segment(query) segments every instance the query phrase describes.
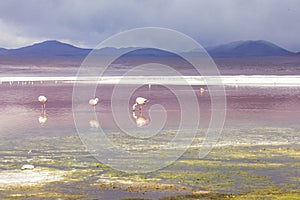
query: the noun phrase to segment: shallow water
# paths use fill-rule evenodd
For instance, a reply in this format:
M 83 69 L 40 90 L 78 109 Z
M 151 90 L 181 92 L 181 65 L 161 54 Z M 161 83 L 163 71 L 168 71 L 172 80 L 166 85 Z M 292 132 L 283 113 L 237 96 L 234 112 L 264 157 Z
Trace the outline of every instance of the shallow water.
M 227 113 L 224 128 L 216 148 L 203 160 L 198 160 L 198 148 L 201 144 L 203 133 L 208 126 L 210 118 L 211 104 L 209 92 L 199 93 L 199 87 L 193 87 L 199 101 L 200 115 L 200 132 L 192 146 L 176 163 L 156 172 L 140 176 L 146 179 L 155 178 L 153 182 L 161 184 L 174 184 L 198 190 L 203 189 L 229 193 L 248 192 L 249 188 L 265 188 L 271 184 L 279 188 L 286 184 L 290 184 L 292 188 L 297 188 L 298 180 L 296 175 L 299 171 L 299 157 L 300 129 L 299 125 L 300 109 L 300 88 L 294 87 L 226 87 Z M 30 188 L 22 193 L 26 196 L 26 192 L 39 194 L 43 191 L 52 195 L 48 187 L 59 193 L 74 194 L 88 194 L 89 198 L 116 199 L 127 197 L 155 198 L 172 195 L 190 193 L 192 190 L 180 189 L 172 189 L 172 191 L 155 191 L 157 186 L 125 186 L 119 183 L 128 180 L 139 183 L 138 175 L 131 175 L 115 171 L 103 165 L 91 156 L 77 134 L 72 111 L 72 96 L 73 84 L 49 82 L 29 84 L 16 83 L 12 84 L 4 83 L 0 84 L 0 142 L 1 160 L 0 172 L 4 174 L 8 170 L 18 170 L 22 164 L 31 163 L 39 168 L 67 173 L 67 180 L 47 185 L 41 188 Z M 130 109 L 135 97 L 142 96 L 150 99 L 149 103 L 143 107 L 143 116 L 151 121 L 148 110 L 155 104 L 161 104 L 165 109 L 168 117 L 164 125 L 165 134 L 157 136 L 156 142 L 163 142 L 173 136 L 181 117 L 180 105 L 173 92 L 164 87 L 152 85 L 150 89 L 147 84 L 135 91 L 128 103 L 119 105 L 128 107 L 128 114 L 132 118 Z M 114 120 L 111 110 L 111 97 L 114 85 L 104 85 L 97 88 L 96 96 L 100 97 L 100 103 L 95 107 L 96 115 L 92 112 L 81 122 L 87 133 L 94 131 L 98 123 L 109 135 L 110 139 L 121 144 L 133 144 L 120 134 L 120 130 Z M 46 95 L 48 99 L 46 110 L 47 121 L 41 125 L 38 119 L 42 113 L 42 106 L 37 100 L 38 95 Z M 132 147 L 132 151 L 138 151 L 157 148 L 149 142 L 144 145 L 137 145 Z M 10 188 L 3 197 L 22 191 Z M 102 182 L 108 180 L 117 182 L 107 186 Z M 184 87 L 177 86 L 176 91 L 184 90 Z M 82 97 L 87 104 L 90 97 Z M 160 112 L 159 107 L 155 107 L 154 112 Z M 133 192 L 128 191 L 132 187 L 136 187 Z M 134 124 L 134 117 L 130 121 Z M 83 109 L 84 114 L 88 111 Z M 0 189 L 0 198 L 2 193 Z
M 34 135 L 55 135 L 72 134 L 76 133 L 73 117 L 72 108 L 72 95 L 73 85 L 71 84 L 49 82 L 47 83 L 35 83 L 32 85 L 22 85 L 15 82 L 12 86 L 7 83 L 0 84 L 0 135 L 11 136 Z M 295 87 L 226 87 L 226 94 L 227 101 L 226 114 L 226 119 L 224 128 L 237 127 L 245 128 L 274 127 L 299 128 L 300 106 L 300 88 Z M 181 110 L 180 105 L 174 93 L 165 87 L 153 85 L 150 89 L 146 86 L 141 87 L 133 93 L 128 105 L 123 104 L 127 101 L 120 100 L 120 107 L 128 107 L 129 116 L 131 113 L 131 107 L 134 102 L 134 97 L 141 96 L 148 98 L 150 102 L 144 106 L 142 116 L 151 121 L 148 111 L 152 105 L 159 104 L 163 106 L 166 111 L 167 119 L 164 127 L 167 129 L 176 129 L 179 125 L 181 114 Z M 89 121 L 84 122 L 88 127 L 93 120 L 106 130 L 118 130 L 111 109 L 111 96 L 115 86 L 103 85 L 98 87 L 95 96 L 100 97 L 100 103 L 95 107 L 96 113 L 96 117 L 92 112 Z M 200 128 L 207 128 L 210 118 L 211 106 L 209 92 L 199 93 L 199 87 L 194 86 L 193 88 L 198 99 L 200 112 Z M 38 95 L 46 95 L 48 99 L 46 106 L 46 112 L 47 120 L 44 124 L 40 124 L 38 119 L 42 112 L 41 104 L 37 100 Z M 82 97 L 87 102 L 91 97 Z M 177 86 L 178 91 L 185 89 Z M 162 112 L 158 107 L 155 112 Z M 130 120 L 134 121 L 133 116 Z

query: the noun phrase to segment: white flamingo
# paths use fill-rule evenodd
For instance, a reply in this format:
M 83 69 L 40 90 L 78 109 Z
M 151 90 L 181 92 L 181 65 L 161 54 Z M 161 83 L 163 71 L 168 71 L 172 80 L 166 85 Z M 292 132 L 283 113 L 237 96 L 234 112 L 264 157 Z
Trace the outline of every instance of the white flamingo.
M 42 95 L 38 97 L 38 101 L 42 103 L 42 109 L 45 110 L 45 105 L 47 101 L 47 98 L 44 96 Z
M 96 99 L 91 99 L 89 100 L 89 104 L 92 106 L 96 106 L 98 103 L 99 102 L 99 98 L 94 98 Z
M 205 88 L 201 87 L 200 88 L 200 94 L 202 94 L 207 91 Z
M 139 104 L 140 108 L 140 112 L 142 109 L 142 105 L 145 105 L 148 101 L 149 103 L 149 100 L 145 98 L 141 97 L 137 97 L 136 100 L 135 104 L 132 106 L 132 110 L 134 113 L 136 109 L 136 105 L 137 107 Z

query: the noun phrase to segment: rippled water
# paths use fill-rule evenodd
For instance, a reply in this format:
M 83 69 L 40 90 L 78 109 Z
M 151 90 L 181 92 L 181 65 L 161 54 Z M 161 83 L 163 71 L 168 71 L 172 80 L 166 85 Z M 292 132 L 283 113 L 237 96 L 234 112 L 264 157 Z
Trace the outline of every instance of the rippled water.
M 72 110 L 72 95 L 73 85 L 64 83 L 57 84 L 49 82 L 24 85 L 15 83 L 11 85 L 4 83 L 0 85 L 0 136 L 6 136 L 39 135 L 51 135 L 76 134 Z M 300 88 L 294 87 L 237 87 L 226 87 L 227 103 L 227 114 L 224 128 L 240 127 L 243 128 L 274 127 L 299 128 L 300 106 Z M 167 111 L 167 120 L 164 128 L 176 129 L 180 121 L 181 113 L 179 104 L 173 92 L 164 87 L 155 85 L 150 88 L 144 86 L 138 89 L 133 95 L 128 105 L 119 105 L 122 106 L 128 106 L 129 110 L 134 101 L 134 97 L 139 96 L 143 96 L 151 100 L 143 109 L 143 118 L 152 121 L 147 111 L 153 104 L 161 104 Z M 99 125 L 104 129 L 109 130 L 118 130 L 111 111 L 111 104 L 110 100 L 114 86 L 107 85 L 98 87 L 96 94 L 100 98 L 100 102 L 96 107 L 97 119 L 91 112 L 91 118 L 84 123 L 92 128 Z M 209 92 L 199 93 L 199 87 L 193 87 L 199 101 L 201 128 L 207 128 L 210 118 L 210 109 L 211 109 Z M 42 113 L 41 105 L 37 100 L 38 95 L 45 95 L 49 98 L 46 107 L 46 111 L 47 121 L 43 124 L 39 123 L 39 118 Z M 90 97 L 81 97 L 87 99 L 87 104 Z M 179 85 L 176 89 L 180 90 L 182 89 Z

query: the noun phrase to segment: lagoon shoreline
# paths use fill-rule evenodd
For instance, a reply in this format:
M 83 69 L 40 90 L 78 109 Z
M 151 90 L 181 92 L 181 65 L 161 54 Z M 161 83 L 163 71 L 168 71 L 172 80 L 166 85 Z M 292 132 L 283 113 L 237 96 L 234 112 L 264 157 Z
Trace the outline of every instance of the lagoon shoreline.
M 12 84 L 15 82 L 48 82 L 65 83 L 88 84 L 131 84 L 139 84 L 168 85 L 208 85 L 241 86 L 269 86 L 278 87 L 282 86 L 289 87 L 300 87 L 300 76 L 296 75 L 236 75 L 232 76 L 228 75 L 222 75 L 220 76 L 98 76 L 55 76 L 51 77 L 35 76 L 12 76 L 0 77 L 0 83 L 8 83 Z

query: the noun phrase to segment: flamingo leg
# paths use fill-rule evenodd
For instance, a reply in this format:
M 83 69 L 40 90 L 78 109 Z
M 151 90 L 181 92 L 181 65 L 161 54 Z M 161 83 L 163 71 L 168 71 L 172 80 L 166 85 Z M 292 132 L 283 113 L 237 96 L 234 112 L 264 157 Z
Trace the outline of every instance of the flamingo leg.
M 43 115 L 45 116 L 46 114 L 45 107 L 44 105 Z

